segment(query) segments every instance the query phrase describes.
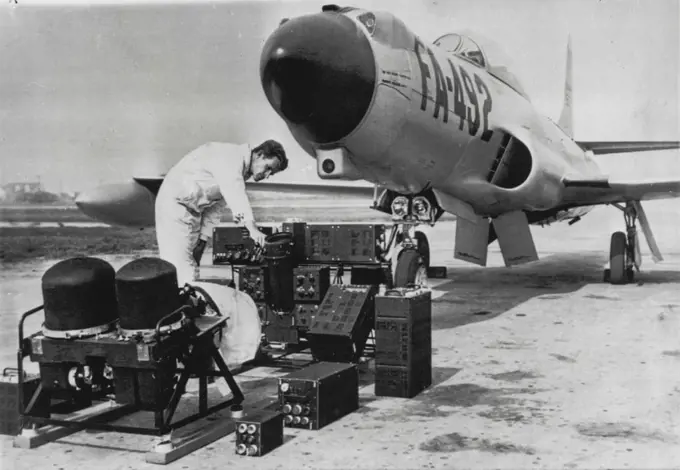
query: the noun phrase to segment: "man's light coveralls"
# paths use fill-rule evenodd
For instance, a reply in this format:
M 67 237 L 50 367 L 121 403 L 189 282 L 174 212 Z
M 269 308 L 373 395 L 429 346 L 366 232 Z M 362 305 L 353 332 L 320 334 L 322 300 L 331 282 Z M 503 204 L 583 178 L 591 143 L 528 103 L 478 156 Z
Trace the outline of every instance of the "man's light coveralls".
M 193 256 L 193 250 L 200 239 L 207 241 L 212 237 L 213 228 L 219 223 L 225 207 L 229 206 L 236 224 L 254 220 L 245 185 L 245 180 L 249 175 L 251 159 L 251 148 L 247 145 L 237 145 L 226 143 L 208 143 L 194 150 L 181 159 L 167 174 L 159 190 L 155 204 L 155 214 L 156 232 L 160 257 L 173 264 L 177 270 L 179 287 L 198 278 L 198 266 Z

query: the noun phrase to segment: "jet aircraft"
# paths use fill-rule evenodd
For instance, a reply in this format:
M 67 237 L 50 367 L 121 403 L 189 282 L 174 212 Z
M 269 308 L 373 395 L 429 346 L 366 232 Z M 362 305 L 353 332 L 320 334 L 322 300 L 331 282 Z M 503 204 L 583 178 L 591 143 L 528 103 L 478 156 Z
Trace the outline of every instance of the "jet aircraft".
M 402 248 L 395 267 L 400 284 L 414 281 L 429 260 L 426 238 L 414 231 L 419 224 L 434 224 L 446 211 L 456 216 L 454 258 L 486 266 L 488 245 L 497 240 L 507 267 L 539 259 L 529 226 L 560 221 L 577 222 L 597 205 L 608 204 L 622 211 L 626 229 L 611 234 L 610 267 L 604 274 L 612 284 L 631 282 L 641 262 L 637 225 L 638 221 L 655 261 L 663 260 L 640 201 L 680 196 L 680 180 L 627 182 L 609 179 L 597 166 L 595 155 L 680 148 L 680 142 L 579 142 L 573 137 L 572 52 L 568 44 L 563 110 L 557 123 L 537 111 L 519 81 L 508 68 L 508 59 L 493 43 L 473 33 L 462 31 L 446 34 L 429 45 L 391 13 L 326 4 L 320 12 L 284 20 L 268 38 L 261 53 L 260 76 L 265 95 L 301 147 L 316 160 L 318 177 L 328 180 L 363 180 L 373 183 L 375 188 L 306 184 L 268 183 L 248 184 L 248 191 L 281 191 L 346 195 L 373 195 L 373 208 L 392 215 Z M 153 225 L 153 201 L 163 177 L 137 178 L 127 183 L 108 185 L 80 195 L 76 202 L 84 213 L 110 223 L 137 226 Z

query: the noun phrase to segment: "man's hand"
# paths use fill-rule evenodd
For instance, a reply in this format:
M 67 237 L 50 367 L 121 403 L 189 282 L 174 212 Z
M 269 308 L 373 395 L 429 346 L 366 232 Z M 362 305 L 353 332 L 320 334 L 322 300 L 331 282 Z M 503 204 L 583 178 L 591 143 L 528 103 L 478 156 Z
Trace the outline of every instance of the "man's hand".
M 264 247 L 267 235 L 262 232 L 258 230 L 257 230 L 249 232 L 251 237 L 260 247 Z
M 192 253 L 197 265 L 200 265 L 200 261 L 206 246 L 206 240 L 199 239 L 198 243 L 197 244 L 194 248 Z
M 250 236 L 260 247 L 264 247 L 265 239 L 267 235 L 261 232 L 257 227 L 254 222 L 250 221 L 245 222 L 245 226 L 248 231 Z

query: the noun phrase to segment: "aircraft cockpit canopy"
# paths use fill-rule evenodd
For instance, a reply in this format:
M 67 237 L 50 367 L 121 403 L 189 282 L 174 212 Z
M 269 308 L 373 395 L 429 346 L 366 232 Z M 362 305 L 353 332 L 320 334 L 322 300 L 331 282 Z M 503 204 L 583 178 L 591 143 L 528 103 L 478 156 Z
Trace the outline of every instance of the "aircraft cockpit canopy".
M 509 70 L 511 62 L 510 58 L 505 54 L 499 46 L 490 40 L 477 34 L 451 33 L 441 37 L 434 41 L 435 45 L 455 55 L 465 59 L 486 70 L 491 74 L 508 85 L 527 99 L 529 98 L 521 84 L 515 75 Z
M 447 51 L 471 61 L 479 66 L 484 68 L 486 67 L 486 63 L 482 49 L 477 43 L 467 36 L 464 36 L 456 33 L 452 33 L 441 37 L 434 42 L 434 44 Z

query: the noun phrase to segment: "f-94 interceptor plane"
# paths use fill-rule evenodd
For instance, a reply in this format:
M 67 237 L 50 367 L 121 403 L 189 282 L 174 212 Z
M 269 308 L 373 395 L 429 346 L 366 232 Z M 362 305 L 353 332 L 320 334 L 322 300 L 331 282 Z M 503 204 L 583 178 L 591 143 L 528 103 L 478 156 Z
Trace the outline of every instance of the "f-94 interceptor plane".
M 577 222 L 595 206 L 609 203 L 623 212 L 626 230 L 612 233 L 608 277 L 613 284 L 630 282 L 641 261 L 636 223 L 640 225 L 655 261 L 662 259 L 640 201 L 680 196 L 680 181 L 613 181 L 601 172 L 593 156 L 603 154 L 680 148 L 679 141 L 651 142 L 580 142 L 572 137 L 572 47 L 568 46 L 563 110 L 557 123 L 537 112 L 500 50 L 487 40 L 468 33 L 449 33 L 428 45 L 391 13 L 327 5 L 319 12 L 283 21 L 267 40 L 261 53 L 260 76 L 265 95 L 301 147 L 317 160 L 317 173 L 321 179 L 370 181 L 375 187 L 331 187 L 315 185 L 256 184 L 257 190 L 285 190 L 308 193 L 373 194 L 375 209 L 391 214 L 401 234 L 403 248 L 396 264 L 397 278 L 409 283 L 429 256 L 423 248 L 427 239 L 413 236 L 417 224 L 434 224 L 446 211 L 457 216 L 454 258 L 485 266 L 489 244 L 497 239 L 507 267 L 539 259 L 529 225 L 562 221 Z M 139 178 L 126 184 L 109 186 L 80 196 L 77 203 L 86 214 L 112 222 L 133 225 L 153 224 L 153 197 L 163 178 Z

